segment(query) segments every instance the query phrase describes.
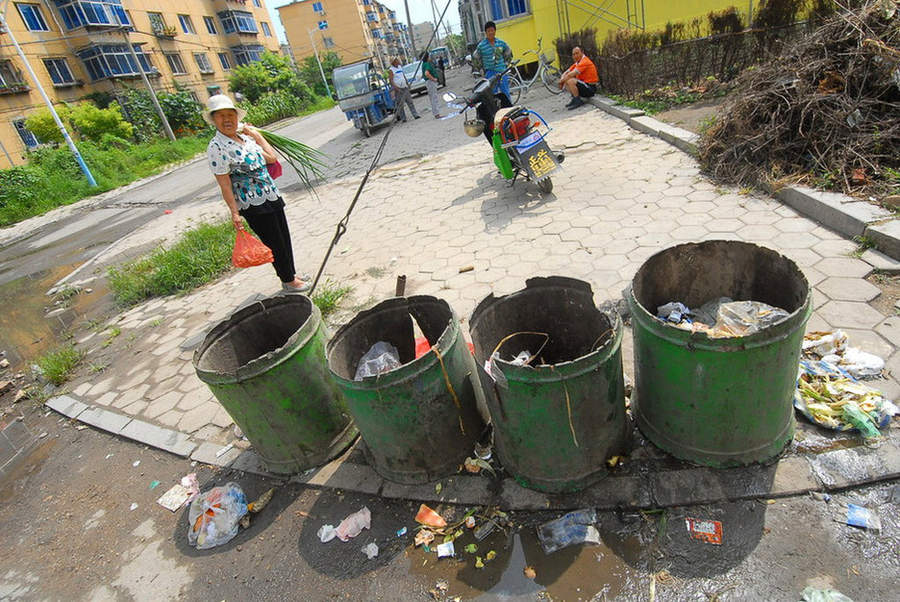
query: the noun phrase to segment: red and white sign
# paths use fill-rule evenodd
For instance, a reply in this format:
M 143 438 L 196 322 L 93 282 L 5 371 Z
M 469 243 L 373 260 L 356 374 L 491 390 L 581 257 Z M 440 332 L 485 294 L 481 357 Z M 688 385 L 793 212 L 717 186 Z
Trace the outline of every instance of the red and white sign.
M 722 545 L 723 530 L 721 521 L 706 520 L 686 517 L 685 520 L 688 532 L 691 538 L 703 541 L 707 543 L 718 545 Z

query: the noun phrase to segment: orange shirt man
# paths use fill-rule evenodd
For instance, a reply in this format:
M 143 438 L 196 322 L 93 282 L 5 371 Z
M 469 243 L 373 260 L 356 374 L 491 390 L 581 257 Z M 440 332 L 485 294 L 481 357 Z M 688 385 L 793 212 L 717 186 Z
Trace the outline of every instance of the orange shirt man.
M 594 64 L 577 45 L 572 51 L 573 65 L 564 73 L 559 82 L 559 87 L 568 90 L 572 97 L 571 101 L 565 106 L 571 110 L 584 104 L 583 98 L 589 98 L 595 94 L 599 80 L 597 70 Z

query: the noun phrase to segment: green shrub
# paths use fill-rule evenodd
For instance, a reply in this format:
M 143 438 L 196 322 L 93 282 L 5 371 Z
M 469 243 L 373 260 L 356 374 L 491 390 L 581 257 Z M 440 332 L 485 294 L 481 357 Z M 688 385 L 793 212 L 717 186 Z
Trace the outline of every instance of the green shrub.
M 176 135 L 191 134 L 205 128 L 206 124 L 202 117 L 203 108 L 191 97 L 188 91 L 180 90 L 174 93 L 162 92 L 158 94 L 158 99 L 165 115 L 171 127 Z
M 42 142 L 56 142 L 61 143 L 64 139 L 49 109 L 45 108 L 41 108 L 30 115 L 26 118 L 25 123 L 26 127 Z M 69 108 L 65 105 L 60 105 L 55 108 L 60 118 L 67 127 L 70 127 L 69 118 Z
M 83 102 L 74 106 L 69 113 L 69 119 L 74 126 L 81 138 L 99 142 L 106 135 L 111 135 L 122 138 L 130 139 L 133 135 L 133 126 L 123 118 L 120 106 L 116 103 L 111 103 L 107 109 L 101 109 L 89 102 Z
M 167 249 L 160 248 L 144 258 L 108 269 L 108 277 L 110 286 L 118 303 L 127 306 L 154 297 L 187 292 L 212 280 L 229 269 L 234 240 L 234 229 L 231 221 L 214 224 L 202 224 L 184 233 L 174 245 Z
M 311 105 L 311 99 L 299 97 L 287 91 L 267 92 L 253 104 L 243 103 L 242 107 L 247 110 L 246 121 L 255 125 L 260 126 L 282 119 L 298 115 Z
M 48 381 L 57 386 L 64 384 L 83 358 L 83 354 L 72 345 L 70 344 L 47 353 L 39 358 L 37 362 Z

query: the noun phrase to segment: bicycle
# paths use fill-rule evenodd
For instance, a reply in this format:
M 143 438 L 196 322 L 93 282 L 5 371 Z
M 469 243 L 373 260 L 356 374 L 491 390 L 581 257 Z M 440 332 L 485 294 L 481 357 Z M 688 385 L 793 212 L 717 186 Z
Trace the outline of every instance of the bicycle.
M 542 36 L 537 39 L 538 46 L 537 50 L 526 50 L 522 55 L 535 54 L 538 58 L 538 66 L 534 74 L 530 79 L 524 80 L 518 75 L 518 67 L 515 74 L 510 74 L 509 79 L 510 99 L 513 105 L 517 104 L 522 93 L 526 92 L 539 79 L 552 94 L 558 94 L 563 91 L 559 86 L 559 81 L 562 76 L 562 72 L 552 65 L 552 61 L 542 52 Z

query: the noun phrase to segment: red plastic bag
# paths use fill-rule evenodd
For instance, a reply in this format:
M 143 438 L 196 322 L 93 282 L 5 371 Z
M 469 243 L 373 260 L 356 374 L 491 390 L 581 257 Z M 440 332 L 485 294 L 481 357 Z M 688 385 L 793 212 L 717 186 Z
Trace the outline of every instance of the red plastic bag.
M 272 179 L 275 179 L 279 177 L 283 174 L 283 170 L 282 166 L 279 161 L 276 160 L 274 163 L 267 163 L 266 166 L 268 172 Z
M 417 359 L 421 357 L 427 353 L 431 350 L 431 346 L 426 337 L 420 337 L 415 339 L 415 358 Z M 467 342 L 467 346 L 470 352 L 474 355 L 474 346 L 472 342 Z
M 232 258 L 232 263 L 235 267 L 244 268 L 251 267 L 273 262 L 273 256 L 272 251 L 259 240 L 244 229 L 239 229 L 237 233 Z

